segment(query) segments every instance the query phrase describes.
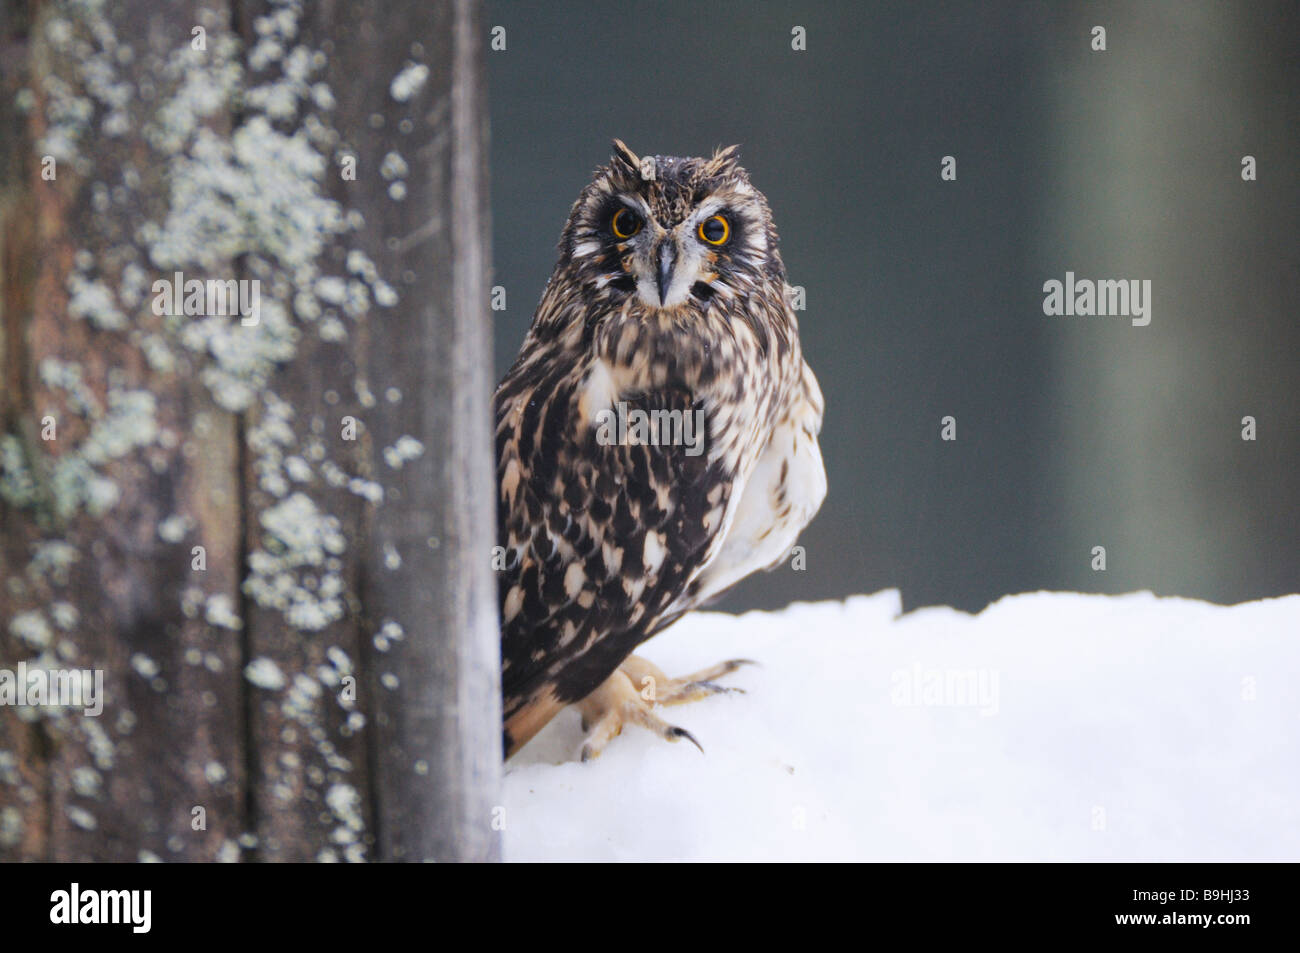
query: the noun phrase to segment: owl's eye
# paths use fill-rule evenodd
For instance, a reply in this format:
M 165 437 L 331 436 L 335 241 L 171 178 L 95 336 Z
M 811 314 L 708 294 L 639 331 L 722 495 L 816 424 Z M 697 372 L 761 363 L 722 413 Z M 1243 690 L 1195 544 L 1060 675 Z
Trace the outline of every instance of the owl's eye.
M 720 215 L 714 215 L 699 224 L 698 233 L 701 240 L 711 245 L 718 246 L 724 244 L 730 236 L 731 229 L 727 219 Z
M 629 239 L 641 230 L 643 223 L 640 217 L 634 212 L 626 208 L 620 208 L 613 216 L 611 220 L 611 230 L 617 239 Z

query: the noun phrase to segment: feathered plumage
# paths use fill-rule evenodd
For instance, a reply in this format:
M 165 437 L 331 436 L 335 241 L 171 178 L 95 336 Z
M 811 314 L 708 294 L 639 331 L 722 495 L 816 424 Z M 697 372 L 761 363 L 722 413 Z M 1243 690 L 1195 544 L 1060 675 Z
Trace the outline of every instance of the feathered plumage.
M 822 417 L 822 395 L 800 352 L 797 325 L 767 203 L 737 163 L 735 146 L 706 159 L 656 156 L 643 161 L 617 140 L 612 160 L 579 195 L 560 239 L 559 258 L 516 362 L 498 388 L 494 400 L 499 487 L 499 541 L 505 552 L 500 584 L 506 753 L 513 753 L 566 705 L 586 698 L 617 670 L 640 643 L 751 572 L 780 563 L 825 496 L 825 477 L 816 440 Z M 638 430 L 620 425 L 629 420 L 650 421 Z M 699 421 L 703 433 L 687 433 Z

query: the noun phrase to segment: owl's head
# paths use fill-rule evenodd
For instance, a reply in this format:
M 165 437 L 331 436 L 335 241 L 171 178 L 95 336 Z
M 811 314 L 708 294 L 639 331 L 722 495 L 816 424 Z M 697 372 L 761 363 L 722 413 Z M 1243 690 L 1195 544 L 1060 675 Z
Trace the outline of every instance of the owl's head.
M 703 310 L 717 297 L 723 304 L 761 290 L 782 293 L 785 275 L 767 202 L 737 162 L 736 145 L 717 151 L 711 158 L 638 157 L 620 140 L 614 140 L 611 164 L 600 169 L 574 205 L 561 240 L 560 265 L 595 297 L 609 298 L 616 305 L 630 298 L 652 311 L 694 307 Z

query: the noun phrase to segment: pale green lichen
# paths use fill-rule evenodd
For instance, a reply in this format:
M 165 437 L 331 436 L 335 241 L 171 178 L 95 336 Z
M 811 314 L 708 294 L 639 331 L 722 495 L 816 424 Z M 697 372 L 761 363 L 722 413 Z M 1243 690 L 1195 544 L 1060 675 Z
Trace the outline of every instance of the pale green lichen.
M 334 687 L 340 684 L 343 678 L 354 673 L 351 659 L 339 646 L 330 646 L 326 652 L 326 657 L 330 664 L 320 666 L 317 671 L 318 680 L 328 687 Z
M 214 33 L 206 51 L 195 50 L 188 44 L 181 46 L 163 61 L 160 76 L 163 83 L 174 87 L 174 91 L 145 123 L 143 129 L 146 140 L 160 153 L 172 155 L 182 152 L 191 138 L 207 120 L 226 110 L 238 91 L 243 77 L 243 69 L 238 56 L 238 40 L 230 34 Z
M 260 688 L 270 691 L 277 691 L 283 688 L 286 682 L 283 672 L 273 660 L 265 657 L 259 657 L 251 661 L 244 669 L 244 676 L 252 684 Z
M 282 705 L 282 710 L 285 715 L 309 727 L 313 724 L 317 703 L 322 695 L 322 687 L 320 682 L 301 673 L 294 676 Z
M 82 148 L 82 142 L 96 131 L 92 121 L 97 111 L 103 117 L 98 129 L 100 134 L 110 137 L 121 135 L 131 126 L 128 111 L 136 92 L 130 83 L 119 80 L 115 67 L 132 59 L 131 47 L 119 44 L 105 10 L 105 5 L 97 0 L 67 0 L 57 14 L 45 20 L 45 40 L 53 51 L 75 65 L 77 84 L 70 84 L 54 71 L 44 76 L 43 89 L 46 95 L 46 132 L 37 148 L 84 173 L 90 170 L 90 150 Z
M 75 793 L 82 797 L 95 798 L 99 797 L 102 787 L 102 775 L 96 770 L 87 766 L 77 766 L 71 773 L 72 786 Z
M 108 409 L 79 447 L 80 455 L 94 467 L 124 457 L 136 448 L 152 445 L 158 434 L 156 419 L 156 400 L 153 394 L 144 390 L 125 391 L 110 389 L 108 393 Z
M 376 649 L 381 652 L 388 652 L 393 642 L 401 641 L 405 636 L 404 628 L 398 623 L 392 620 L 386 620 L 372 639 Z
M 39 499 L 38 482 L 29 464 L 20 439 L 12 434 L 0 435 L 0 499 L 12 507 L 24 509 L 34 506 Z
M 409 172 L 409 167 L 401 155 L 394 151 L 389 151 L 382 159 L 379 172 L 385 180 L 405 178 Z
M 83 371 L 80 365 L 46 356 L 41 362 L 38 369 L 40 380 L 46 387 L 63 391 L 70 409 L 80 415 L 88 417 L 100 417 L 101 410 L 92 390 L 85 381 Z
M 68 58 L 68 79 L 53 75 L 47 95 L 49 133 L 68 145 L 54 153 L 70 160 L 80 157 L 77 143 L 89 136 L 97 105 L 110 112 L 138 108 L 146 140 L 164 158 L 169 202 L 161 220 L 146 223 L 137 231 L 146 259 L 159 269 L 210 271 L 241 257 L 272 292 L 255 328 L 217 317 L 181 322 L 169 315 L 160 330 L 131 329 L 131 336 L 154 370 L 173 372 L 177 364 L 169 336 L 206 359 L 198 373 L 222 408 L 245 411 L 267 390 L 274 368 L 293 357 L 300 334 L 284 301 L 307 322 L 322 316 L 317 289 L 353 320 L 365 315 L 373 297 L 388 302 L 393 295 L 365 254 L 353 249 L 347 253 L 348 270 L 363 280 L 351 281 L 320 273 L 324 250 L 364 220 L 321 193 L 321 181 L 329 164 L 321 148 L 330 148 L 338 136 L 312 109 L 327 111 L 334 103 L 327 84 L 314 77 L 326 66 L 324 54 L 295 43 L 301 6 L 293 0 L 277 0 L 274 10 L 255 21 L 256 42 L 244 63 L 238 41 L 204 12 L 200 18 L 209 32 L 207 50 L 194 50 L 187 41 L 160 62 L 156 86 L 170 91 L 149 109 L 139 101 L 154 98 L 154 92 L 135 98 L 130 84 L 118 81 L 114 64 L 132 56 L 117 40 L 102 3 L 68 3 L 65 16 L 51 17 L 45 28 L 52 50 Z M 95 274 L 95 258 L 83 251 L 69 280 L 70 313 L 106 330 L 123 329 L 143 299 L 149 276 L 129 246 L 119 246 L 120 279 L 115 292 L 105 274 Z M 62 516 L 83 506 L 100 514 L 117 501 L 116 487 L 93 467 L 71 459 L 56 478 Z M 0 488 L 7 499 L 31 503 L 33 480 L 9 440 L 2 450 L 6 465 Z M 344 341 L 348 329 L 333 311 L 326 311 L 318 331 L 325 340 Z M 248 119 L 227 135 L 208 122 L 236 106 L 244 110 Z M 129 162 L 115 191 L 127 196 L 140 180 Z M 94 204 L 106 207 L 108 190 L 104 183 L 91 182 Z M 276 496 L 287 489 L 273 473 L 265 476 Z M 247 84 L 249 73 L 266 74 L 259 83 Z M 309 481 L 299 467 L 295 482 Z
M 297 487 L 344 490 L 377 504 L 385 498 L 383 485 L 334 461 L 324 419 L 310 417 L 310 433 L 298 433 L 292 408 L 273 391 L 274 370 L 294 358 L 304 332 L 337 343 L 376 306 L 393 307 L 399 296 L 363 251 L 345 248 L 346 236 L 364 226 L 364 217 L 326 196 L 324 185 L 345 147 L 326 115 L 337 101 L 321 77 L 326 56 L 298 41 L 299 0 L 271 0 L 272 11 L 254 20 L 255 44 L 245 52 L 212 11 L 200 10 L 208 49 L 195 52 L 185 34 L 147 77 L 125 83 L 117 71 L 136 54 L 115 36 L 108 6 L 101 0 L 63 0 L 43 16 L 45 42 L 57 62 L 38 96 L 20 93 L 20 108 L 45 107 L 41 152 L 81 173 L 91 230 L 66 283 L 68 316 L 135 347 L 153 374 L 196 374 L 223 410 L 250 414 L 247 438 L 257 483 L 273 500 L 259 515 L 262 531 L 242 591 L 301 630 L 320 630 L 345 614 L 344 538 L 339 520 Z M 55 519 L 103 515 L 122 497 L 120 461 L 137 455 L 158 473 L 179 446 L 189 455 L 192 442 L 160 425 L 153 395 L 129 388 L 119 371 L 91 384 L 80 364 L 50 357 L 41 363 L 41 383 L 53 393 L 59 432 L 58 452 L 43 452 L 30 435 L 0 434 L 0 497 L 8 504 L 48 512 Z M 351 769 L 321 727 L 320 707 L 354 667 L 345 652 L 333 645 L 313 677 L 286 674 L 269 658 L 256 658 L 243 672 L 252 684 L 277 692 L 294 726 L 311 740 L 323 763 L 303 766 L 308 782 L 320 786 L 339 825 L 333 838 L 347 860 L 364 859 L 358 795 L 338 778 Z M 159 314 L 150 305 L 154 278 L 228 273 L 234 261 L 262 287 L 259 321 L 250 327 L 226 317 Z M 46 660 L 54 631 L 70 632 L 81 622 L 71 604 L 46 593 L 49 585 L 67 585 L 76 548 L 56 538 L 38 542 L 24 578 L 10 577 L 6 589 L 49 606 L 14 616 L 19 636 Z M 197 582 L 182 589 L 181 611 L 220 630 L 243 626 L 227 593 L 207 596 Z M 87 797 L 114 762 L 114 741 L 95 719 L 77 719 L 95 767 L 73 779 L 74 790 Z M 125 235 L 145 174 L 162 174 L 166 203 L 158 216 Z M 411 62 L 394 78 L 390 93 L 401 102 L 411 98 L 429 78 L 428 66 Z M 156 527 L 160 541 L 179 545 L 195 528 L 190 516 L 172 512 Z M 400 199 L 409 167 L 399 153 L 389 152 L 381 166 L 384 178 Z M 151 155 L 129 154 L 111 142 L 134 127 L 142 130 Z M 130 659 L 134 673 L 164 687 L 156 662 L 139 652 Z M 360 731 L 366 722 L 346 692 L 337 701 L 350 712 L 342 734 Z M 220 656 L 192 649 L 184 660 L 220 672 Z M 395 467 L 419 454 L 400 440 L 384 456 Z M 367 381 L 358 377 L 351 383 L 363 408 L 376 404 Z M 122 711 L 115 728 L 129 735 L 135 716 Z M 238 844 L 226 841 L 218 859 L 238 859 Z M 96 819 L 85 811 L 69 818 L 90 830 Z M 243 121 L 229 132 L 223 120 L 238 113 Z M 394 622 L 384 638 L 401 637 Z
M 11 806 L 7 806 L 0 810 L 0 847 L 14 847 L 21 843 L 24 831 L 24 823 L 22 815 L 18 808 Z
M 143 231 L 153 264 L 165 269 L 189 266 L 205 270 L 217 269 L 238 255 L 251 253 L 263 256 L 301 279 L 304 268 L 312 278 L 323 247 L 332 237 L 348 230 L 340 205 L 320 194 L 319 182 L 327 163 L 302 132 L 287 134 L 277 131 L 265 116 L 256 116 L 226 139 L 206 128 L 200 129 L 188 154 L 172 161 L 169 213 L 161 226 L 150 226 Z
M 361 712 L 353 711 L 349 713 L 347 718 L 340 729 L 340 733 L 346 736 L 351 736 L 361 731 L 364 727 L 366 723 L 366 718 Z
M 75 805 L 68 805 L 65 810 L 68 819 L 76 826 L 84 830 L 92 831 L 98 828 L 98 822 L 94 815 L 85 809 Z
M 338 518 L 320 511 L 312 499 L 301 493 L 294 493 L 281 502 L 263 511 L 260 518 L 263 528 L 262 547 L 249 555 L 250 573 L 243 590 L 263 606 L 279 610 L 298 628 L 319 630 L 343 615 L 343 579 L 331 566 L 331 559 L 345 552 L 345 542 Z
M 297 437 L 291 423 L 295 415 L 292 406 L 269 391 L 262 396 L 261 407 L 262 412 L 256 425 L 250 429 L 247 439 L 250 449 L 253 453 L 253 468 L 258 477 L 260 488 L 275 497 L 282 497 L 288 492 L 290 484 L 284 472 L 284 449 L 296 445 Z
M 422 87 L 429 77 L 428 67 L 423 64 L 408 61 L 390 83 L 390 94 L 395 101 L 406 102 Z
M 116 297 L 113 292 L 102 280 L 86 278 L 82 273 L 73 271 L 68 280 L 68 289 L 70 293 L 68 308 L 70 314 L 75 318 L 89 320 L 100 330 L 118 330 L 127 326 L 127 318 L 117 306 Z
M 160 521 L 157 530 L 159 538 L 166 542 L 178 544 L 193 527 L 193 521 L 185 514 L 172 514 Z
M 290 480 L 299 483 L 309 483 L 314 481 L 315 475 L 310 465 L 301 457 L 297 455 L 292 455 L 284 459 L 284 470 Z
M 91 516 L 100 516 L 117 503 L 121 488 L 101 469 L 108 463 L 126 456 L 138 448 L 151 445 L 157 437 L 156 402 L 154 395 L 145 390 L 125 391 L 109 389 L 108 408 L 97 420 L 75 451 L 58 457 L 52 466 L 51 483 L 55 513 L 61 519 L 67 519 L 83 507 Z
M 206 603 L 204 620 L 214 627 L 236 631 L 243 628 L 243 622 L 235 610 L 233 600 L 226 593 L 219 593 L 208 596 Z
M 374 504 L 382 503 L 385 495 L 383 487 L 376 481 L 356 477 L 349 479 L 347 488 L 350 492 L 365 499 Z
M 151 679 L 159 673 L 160 668 L 157 662 L 143 653 L 136 653 L 131 657 L 130 662 L 131 666 L 137 674 L 146 679 Z
M 79 612 L 72 604 L 65 601 L 56 601 L 50 607 L 50 612 L 56 626 L 65 631 L 72 631 L 76 626 L 79 620 Z
M 34 649 L 43 650 L 50 646 L 53 633 L 41 610 L 30 610 L 16 614 L 11 621 L 9 627 L 10 634 L 24 642 Z
M 28 567 L 28 574 L 40 578 L 46 578 L 60 586 L 67 585 L 70 568 L 81 558 L 75 546 L 61 540 L 44 540 L 36 543 L 33 547 L 33 555 Z
M 97 719 L 81 719 L 80 725 L 81 729 L 87 737 L 88 748 L 96 767 L 102 770 L 110 770 L 115 764 L 116 748 L 103 727 L 99 723 Z
M 360 812 L 361 797 L 353 786 L 345 783 L 334 783 L 325 793 L 325 802 L 339 824 L 331 834 L 331 840 L 343 847 L 344 857 L 350 862 L 358 862 L 364 860 L 364 848 L 359 842 L 359 836 L 364 829 L 364 822 Z
M 105 465 L 153 443 L 158 435 L 155 397 L 145 390 L 124 390 L 109 384 L 107 409 L 100 408 L 78 365 L 47 357 L 41 362 L 39 371 L 42 382 L 53 390 L 62 391 L 68 407 L 91 421 L 89 432 L 74 448 L 59 455 L 50 463 L 49 484 L 54 513 L 62 521 L 84 509 L 93 516 L 101 515 L 113 506 L 120 496 L 120 487 L 103 471 Z M 0 483 L 7 501 L 32 505 L 40 501 L 32 486 L 34 478 L 22 455 L 22 446 L 8 435 L 0 444 L 4 475 Z M 56 422 L 59 415 L 49 414 Z
M 408 435 L 402 435 L 394 445 L 383 449 L 383 455 L 386 463 L 393 469 L 401 469 L 406 463 L 423 455 L 425 449 L 422 442 Z

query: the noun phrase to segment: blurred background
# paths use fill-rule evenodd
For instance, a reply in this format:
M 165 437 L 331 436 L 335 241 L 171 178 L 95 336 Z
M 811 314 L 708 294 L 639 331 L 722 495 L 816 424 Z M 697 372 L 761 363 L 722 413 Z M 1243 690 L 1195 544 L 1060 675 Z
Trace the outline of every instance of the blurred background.
M 907 607 L 944 603 L 971 610 L 1020 590 L 1134 591 L 1235 602 L 1300 590 L 1300 333 L 1296 327 L 1299 8 L 1293 3 L 995 4 L 479 3 L 474 0 L 0 0 L 0 860 L 486 860 L 501 856 L 500 669 L 488 393 L 521 344 L 570 205 L 617 135 L 641 154 L 697 155 L 734 142 L 775 212 L 791 283 L 806 290 L 802 343 L 828 400 L 822 441 L 831 495 L 803 540 L 807 565 L 746 581 L 721 606 L 734 611 L 899 587 Z M 1066 276 L 1151 282 L 1152 318 L 1044 316 L 1044 283 Z M 161 310 L 146 292 L 179 272 L 188 281 L 263 282 L 261 321 L 247 327 L 214 301 Z M 1193 780 L 1239 805 L 1241 771 Z M 5 688 L 33 675 L 61 695 L 19 701 Z M 1219 725 L 1223 751 L 1236 746 L 1244 714 Z M 507 289 L 507 311 L 488 311 L 492 286 Z
M 773 208 L 791 284 L 807 289 L 801 339 L 828 401 L 822 441 L 831 492 L 805 536 L 807 571 L 785 568 L 744 582 L 718 606 L 735 611 L 900 587 L 907 608 L 940 603 L 974 611 L 1005 594 L 1041 589 L 1117 592 L 1141 589 L 1232 604 L 1300 589 L 1300 332 L 1297 328 L 1297 91 L 1300 87 L 1300 6 L 1290 3 L 997 4 L 925 3 L 512 3 L 488 0 L 483 22 L 504 28 L 505 49 L 488 53 L 494 282 L 508 292 L 494 329 L 497 380 L 513 360 L 555 259 L 555 246 L 570 206 L 616 135 L 641 154 L 700 155 L 732 142 Z M 1077 277 L 1151 280 L 1151 324 L 1137 328 L 1125 317 L 1045 317 L 1043 282 Z M 941 418 L 956 418 L 957 441 L 940 440 Z M 956 181 L 940 180 L 942 156 L 956 158 Z M 1256 158 L 1257 181 L 1242 181 L 1242 158 Z M 1242 417 L 1256 418 L 1257 440 L 1242 440 Z M 1093 547 L 1106 547 L 1106 572 L 1093 571 Z M 1093 51 L 1093 26 L 1105 27 L 1106 51 Z M 792 50 L 793 27 L 806 30 L 806 51 Z

